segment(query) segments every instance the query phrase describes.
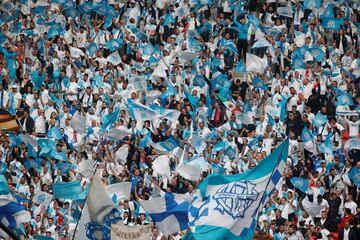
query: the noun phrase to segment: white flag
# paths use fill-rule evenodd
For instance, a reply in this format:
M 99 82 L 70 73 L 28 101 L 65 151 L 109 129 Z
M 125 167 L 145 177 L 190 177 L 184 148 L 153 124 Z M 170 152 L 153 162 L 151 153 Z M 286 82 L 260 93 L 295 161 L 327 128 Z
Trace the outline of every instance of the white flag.
M 119 182 L 121 183 L 117 183 L 109 185 L 106 188 L 107 194 L 108 192 L 109 197 L 111 197 L 115 194 L 117 198 L 118 199 L 122 199 L 126 200 L 130 199 L 131 188 L 132 184 L 131 182 Z
M 130 130 L 126 128 L 114 128 L 116 129 L 112 129 L 107 133 L 103 135 L 105 137 L 117 140 L 121 140 L 126 136 L 131 135 L 131 130 Z
M 100 177 L 100 176 L 97 172 L 94 176 L 94 178 L 91 183 L 87 199 L 87 204 L 89 211 L 89 215 L 91 219 L 100 223 L 102 223 L 104 216 L 110 213 L 110 212 L 114 207 L 114 205 L 111 199 L 108 195 L 104 187 L 101 182 Z
M 86 129 L 86 117 L 81 115 L 77 112 L 76 112 L 72 118 L 70 122 L 70 126 L 78 133 L 85 133 Z
M 153 170 L 157 173 L 162 176 L 166 176 L 169 177 L 170 175 L 170 169 L 169 162 L 170 164 L 170 159 L 168 155 L 161 155 L 154 160 L 153 165 Z
M 95 170 L 95 161 L 91 160 L 89 160 L 83 159 L 78 165 L 79 173 L 82 175 L 87 178 L 90 178 L 93 174 Z
M 83 51 L 81 49 L 73 47 L 70 47 L 69 51 L 70 50 L 71 57 L 76 58 L 80 58 L 80 57 L 85 55 Z
M 267 56 L 266 55 L 262 58 L 259 57 L 253 54 L 247 53 L 246 54 L 246 70 L 249 72 L 262 73 L 260 74 L 264 73 L 265 69 L 267 68 L 268 64 Z
M 176 171 L 180 174 L 179 175 L 191 181 L 198 181 L 200 178 L 201 174 L 201 170 L 199 166 L 198 165 L 182 164 L 180 165 L 179 165 Z

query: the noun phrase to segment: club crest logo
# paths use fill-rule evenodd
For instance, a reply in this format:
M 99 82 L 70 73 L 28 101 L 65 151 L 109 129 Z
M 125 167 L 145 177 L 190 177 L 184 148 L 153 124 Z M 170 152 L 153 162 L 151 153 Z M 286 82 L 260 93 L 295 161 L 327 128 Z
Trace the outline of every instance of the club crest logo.
M 255 189 L 255 185 L 247 181 L 239 181 L 241 182 L 230 183 L 222 187 L 215 193 L 213 197 L 217 204 L 218 204 L 214 210 L 218 210 L 221 214 L 227 214 L 233 218 L 234 220 L 238 218 L 243 218 L 245 214 L 247 209 L 251 206 L 253 202 L 257 200 L 259 193 Z

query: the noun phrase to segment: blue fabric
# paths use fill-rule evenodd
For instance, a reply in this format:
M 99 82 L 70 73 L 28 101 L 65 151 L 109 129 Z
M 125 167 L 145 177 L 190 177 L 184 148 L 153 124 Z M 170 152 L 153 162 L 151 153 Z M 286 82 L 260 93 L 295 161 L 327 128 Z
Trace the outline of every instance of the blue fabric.
M 180 203 L 176 202 L 174 197 L 172 193 L 166 193 L 165 196 L 166 210 L 165 212 L 157 213 L 149 213 L 150 216 L 154 222 L 160 222 L 170 216 L 175 216 L 179 224 L 180 228 L 180 230 L 184 230 L 188 228 L 188 221 L 189 223 L 188 216 L 188 211 L 190 204 L 187 202 L 182 202 Z
M 166 149 L 166 150 L 170 152 L 177 147 L 178 147 L 178 144 L 174 138 L 171 137 L 169 138 L 168 139 L 164 141 L 159 143 L 159 145 Z
M 4 175 L 0 175 L 0 195 L 7 194 L 9 194 L 10 191 L 9 190 L 8 184 L 7 180 Z
M 303 142 L 312 141 L 313 141 L 314 136 L 313 135 L 310 131 L 305 125 L 304 127 L 301 134 L 301 138 Z
M 107 115 L 102 118 L 102 123 L 100 131 L 103 132 L 105 131 L 107 127 L 113 125 L 118 119 L 118 117 L 120 113 L 120 109 L 116 109 L 113 113 Z
M 6 218 L 9 223 L 8 227 L 11 229 L 16 229 L 17 225 L 16 219 L 14 216 L 14 214 L 16 214 L 22 211 L 25 211 L 25 208 L 21 205 L 15 202 L 10 202 L 5 205 L 1 206 L 0 207 L 0 219 Z
M 68 182 L 54 183 L 52 187 L 53 191 L 53 194 L 55 198 L 66 199 L 76 199 L 78 194 L 79 194 L 82 192 L 82 188 L 79 181 L 71 181 L 73 182 Z
M 291 182 L 294 186 L 294 187 L 298 189 L 302 192 L 306 192 L 309 188 L 309 180 L 301 177 L 293 177 L 291 178 Z

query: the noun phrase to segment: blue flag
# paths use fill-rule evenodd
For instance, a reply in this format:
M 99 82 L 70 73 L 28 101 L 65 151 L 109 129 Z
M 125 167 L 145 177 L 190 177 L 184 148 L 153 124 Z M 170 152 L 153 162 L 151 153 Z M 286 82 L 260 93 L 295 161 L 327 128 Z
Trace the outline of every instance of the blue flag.
M 69 171 L 71 167 L 71 164 L 70 163 L 62 162 L 58 162 L 60 163 L 56 163 L 54 168 L 56 172 L 57 169 L 60 169 L 62 174 L 67 174 Z
M 41 165 L 40 165 L 39 161 L 35 160 L 27 160 L 24 164 L 25 168 L 28 170 L 32 168 L 36 170 L 40 170 L 41 169 Z
M 167 88 L 165 92 L 159 97 L 164 98 L 169 98 L 170 96 L 174 96 L 178 94 L 176 89 L 172 83 L 170 81 L 167 86 Z
M 355 165 L 351 170 L 348 175 L 352 182 L 358 187 L 360 187 L 360 169 Z
M 331 140 L 331 136 L 333 136 L 329 133 L 326 138 L 324 142 L 325 143 L 320 144 L 319 149 L 321 153 L 330 154 L 334 153 L 333 152 Z
M 215 145 L 214 145 L 212 150 L 214 151 L 212 152 L 217 152 L 225 150 L 225 149 L 227 146 L 227 145 L 224 141 L 220 141 Z
M 317 62 L 319 62 L 323 61 L 323 60 L 326 55 L 326 54 L 323 50 L 318 47 L 313 47 L 308 50 L 313 57 Z
M 354 106 L 354 102 L 352 96 L 348 93 L 350 92 L 345 92 L 341 94 L 336 97 L 337 99 L 337 104 L 341 106 Z
M 10 193 L 7 180 L 4 175 L 0 175 L 0 195 L 5 195 Z
M 102 121 L 102 123 L 100 131 L 103 132 L 105 131 L 107 127 L 112 125 L 115 124 L 115 123 L 118 119 L 118 117 L 120 113 L 120 109 L 116 109 L 113 113 L 103 116 Z
M 292 177 L 291 180 L 291 182 L 295 188 L 299 189 L 300 191 L 305 193 L 309 188 L 309 180 L 301 177 Z
M 329 29 L 339 31 L 342 24 L 343 24 L 343 20 L 342 19 L 338 19 L 331 17 L 326 17 L 322 19 L 322 25 L 325 29 Z
M 107 40 L 106 46 L 107 44 L 107 48 L 111 51 L 109 52 L 113 52 L 122 47 L 123 42 L 122 39 L 112 39 L 108 41 Z
M 252 81 L 254 87 L 258 89 L 268 90 L 268 86 L 264 83 L 264 81 L 259 78 L 260 77 L 255 76 Z
M 315 117 L 313 121 L 313 125 L 319 128 L 320 127 L 324 125 L 328 122 L 328 120 L 326 116 L 319 112 L 318 112 Z
M 168 139 L 164 141 L 159 143 L 160 147 L 161 146 L 169 152 L 170 152 L 177 147 L 178 147 L 178 143 L 176 142 L 174 138 L 171 137 L 169 138 Z
M 48 138 L 54 138 L 56 140 L 61 140 L 63 137 L 61 133 L 61 131 L 59 127 L 57 126 L 53 126 L 53 127 L 49 129 L 48 134 Z
M 58 24 L 53 24 L 49 29 L 47 34 L 47 38 L 48 40 L 53 37 L 58 36 L 62 34 L 63 34 L 63 30 L 61 26 Z
M 314 137 L 312 133 L 310 131 L 305 125 L 304 127 L 301 134 L 301 138 L 303 142 L 312 141 L 313 141 Z
M 98 47 L 95 42 L 92 42 L 87 48 L 87 50 L 89 54 L 91 57 L 95 55 L 95 54 L 98 50 Z
M 68 182 L 54 183 L 52 186 L 53 190 L 53 194 L 55 198 L 66 199 L 76 199 L 78 194 L 79 194 L 82 192 L 82 188 L 80 182 L 78 181 L 71 181 L 73 182 Z
M 292 58 L 292 69 L 305 69 L 306 67 L 304 59 L 296 57 L 294 58 Z
M 245 73 L 246 71 L 246 67 L 243 61 L 241 60 L 236 64 L 235 71 L 237 73 Z
M 22 223 L 29 222 L 31 221 L 31 217 L 30 212 L 25 209 L 23 205 L 17 203 L 6 198 L 2 198 L 0 201 L 0 219 L 2 220 L 6 219 L 7 220 L 2 223 L 7 227 L 11 229 L 19 229 L 21 224 Z
M 284 98 L 283 99 L 278 105 L 280 108 L 280 121 L 284 122 L 286 118 L 287 114 L 286 106 L 287 104 L 287 100 L 288 99 Z

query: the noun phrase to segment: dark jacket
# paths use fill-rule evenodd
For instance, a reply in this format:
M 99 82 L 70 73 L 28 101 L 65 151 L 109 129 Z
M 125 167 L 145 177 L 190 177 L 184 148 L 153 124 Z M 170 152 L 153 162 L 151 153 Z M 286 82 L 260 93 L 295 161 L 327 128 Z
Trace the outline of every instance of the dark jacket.
M 25 120 L 25 118 L 22 118 L 20 121 L 20 122 L 23 127 L 25 122 L 25 126 L 26 133 L 31 134 L 34 130 L 34 121 L 30 116 L 26 118 L 26 121 Z
M 350 227 L 349 238 L 349 240 L 354 240 L 358 239 L 356 235 L 356 233 L 354 229 Z M 340 231 L 339 234 L 339 240 L 343 240 L 344 238 L 344 233 L 345 229 L 344 229 Z

